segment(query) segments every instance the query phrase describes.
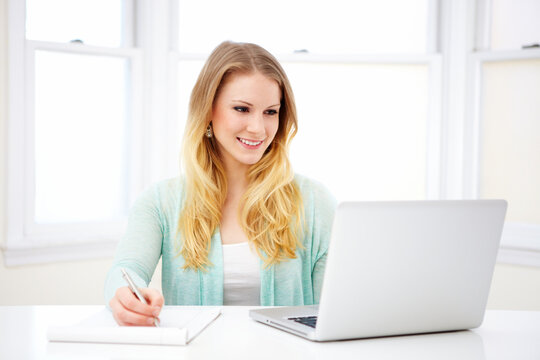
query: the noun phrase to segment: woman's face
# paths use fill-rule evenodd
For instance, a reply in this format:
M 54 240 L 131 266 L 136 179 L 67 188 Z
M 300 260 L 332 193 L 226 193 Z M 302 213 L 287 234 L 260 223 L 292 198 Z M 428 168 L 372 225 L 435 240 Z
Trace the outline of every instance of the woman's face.
M 244 170 L 251 165 L 257 163 L 273 140 L 279 125 L 279 115 L 281 92 L 278 83 L 274 80 L 267 77 L 258 72 L 253 73 L 234 73 L 230 75 L 222 86 L 214 103 L 213 108 L 212 126 L 214 135 L 221 156 L 227 171 L 233 171 Z

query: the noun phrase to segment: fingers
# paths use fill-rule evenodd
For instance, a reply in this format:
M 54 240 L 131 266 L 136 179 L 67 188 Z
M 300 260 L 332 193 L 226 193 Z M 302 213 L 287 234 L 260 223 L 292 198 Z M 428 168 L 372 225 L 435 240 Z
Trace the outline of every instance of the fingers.
M 154 326 L 154 313 L 160 314 L 159 313 L 163 304 L 162 296 L 157 290 L 149 289 L 141 289 L 141 291 L 151 305 L 147 305 L 141 302 L 131 291 L 128 287 L 120 287 L 117 291 L 115 295 L 110 302 L 110 306 L 113 313 L 113 316 L 119 325 L 132 326 L 130 325 L 143 326 Z
M 152 326 L 154 317 L 149 317 L 144 315 L 133 312 L 130 310 L 125 308 L 115 296 L 110 302 L 111 309 L 115 320 L 119 325 L 124 326 Z
M 154 317 L 158 317 L 160 313 L 164 303 L 164 299 L 160 292 L 155 289 L 145 288 L 141 290 L 142 294 L 146 299 L 149 305 L 152 309 L 152 314 Z

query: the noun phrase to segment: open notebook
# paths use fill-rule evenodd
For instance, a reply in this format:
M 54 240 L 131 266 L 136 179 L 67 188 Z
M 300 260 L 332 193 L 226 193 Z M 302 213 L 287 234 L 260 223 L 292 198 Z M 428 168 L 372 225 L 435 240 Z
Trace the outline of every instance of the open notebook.
M 56 326 L 48 328 L 47 337 L 49 341 L 73 342 L 107 343 L 130 344 L 175 345 L 186 345 L 201 332 L 215 319 L 221 314 L 221 308 L 205 308 L 165 306 L 160 315 L 161 324 L 159 328 L 153 327 L 126 327 L 117 325 L 110 311 L 106 308 L 84 320 L 71 326 Z

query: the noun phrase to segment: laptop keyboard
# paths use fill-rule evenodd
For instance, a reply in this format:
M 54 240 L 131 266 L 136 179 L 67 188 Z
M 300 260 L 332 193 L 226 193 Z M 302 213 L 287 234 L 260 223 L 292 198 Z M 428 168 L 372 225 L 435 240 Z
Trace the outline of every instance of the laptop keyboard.
M 296 317 L 288 318 L 288 319 L 311 327 L 314 328 L 316 327 L 317 317 L 318 316 L 307 316 L 305 317 Z

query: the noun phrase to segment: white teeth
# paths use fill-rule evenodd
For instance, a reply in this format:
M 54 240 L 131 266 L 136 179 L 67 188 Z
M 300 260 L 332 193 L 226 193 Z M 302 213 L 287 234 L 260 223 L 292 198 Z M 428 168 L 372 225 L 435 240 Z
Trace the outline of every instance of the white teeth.
M 239 139 L 240 141 L 245 144 L 252 146 L 256 146 L 262 143 L 262 141 L 254 142 L 240 138 Z

